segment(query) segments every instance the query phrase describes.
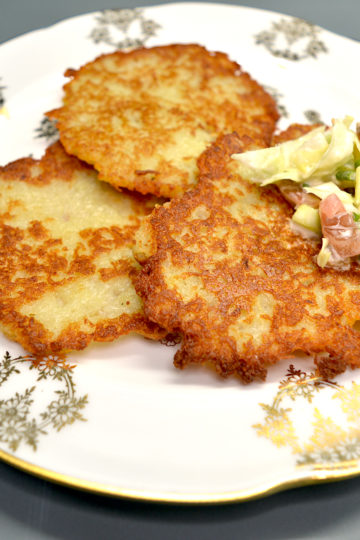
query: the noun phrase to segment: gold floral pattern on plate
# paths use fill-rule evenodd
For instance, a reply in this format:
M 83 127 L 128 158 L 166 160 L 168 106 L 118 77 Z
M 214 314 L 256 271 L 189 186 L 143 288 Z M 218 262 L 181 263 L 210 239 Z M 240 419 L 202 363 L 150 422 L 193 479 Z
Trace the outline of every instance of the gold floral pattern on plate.
M 0 109 L 4 106 L 5 102 L 4 91 L 6 87 L 4 85 L 0 84 Z M 1 77 L 0 80 L 1 82 Z
M 285 377 L 280 381 L 276 395 L 270 404 L 259 403 L 265 414 L 264 422 L 253 425 L 259 436 L 266 438 L 278 447 L 290 447 L 297 458 L 296 466 L 310 465 L 315 468 L 324 467 L 333 467 L 353 465 L 354 460 L 360 459 L 360 385 L 353 381 L 350 387 L 340 386 L 336 381 L 324 379 L 312 372 L 308 373 L 296 368 L 291 364 Z M 312 406 L 311 432 L 305 440 L 300 436 L 292 419 L 293 408 L 287 405 L 296 401 L 298 410 L 300 399 L 312 404 L 316 394 L 326 388 L 332 392 L 332 398 L 340 403 L 338 408 L 343 417 L 341 422 L 328 415 L 318 407 Z
M 304 20 L 297 18 L 281 18 L 280 20 L 272 23 L 270 29 L 259 32 L 255 36 L 255 43 L 258 45 L 263 45 L 273 56 L 282 58 L 293 61 L 297 61 L 309 58 L 317 58 L 319 54 L 329 52 L 324 42 L 318 38 L 321 32 L 320 28 Z
M 59 133 L 57 129 L 56 122 L 51 120 L 44 116 L 39 125 L 35 130 L 35 138 L 42 138 L 46 140 L 47 144 L 54 142 L 59 138 Z
M 77 420 L 85 421 L 84 417 L 80 411 L 85 407 L 88 401 L 87 396 L 77 397 L 72 372 L 74 367 L 67 363 L 65 357 L 55 356 L 38 357 L 28 356 L 20 356 L 13 358 L 6 352 L 0 364 L 0 384 L 1 398 L 6 394 L 6 385 L 14 375 L 21 375 L 22 370 L 27 369 L 33 372 L 35 380 L 33 385 L 10 394 L 0 401 L 0 442 L 6 443 L 9 449 L 15 452 L 22 443 L 29 445 L 36 451 L 40 436 L 48 433 L 47 429 L 54 428 L 57 432 Z M 54 399 L 41 404 L 41 384 L 44 380 L 46 384 L 46 394 Z M 40 412 L 37 411 L 40 404 Z
M 5 95 L 6 85 L 5 87 L 2 83 L 2 79 L 0 76 L 0 115 L 8 116 L 7 110 L 5 104 Z
M 144 46 L 148 39 L 156 35 L 161 26 L 153 20 L 145 17 L 143 9 L 137 8 L 133 9 L 107 9 L 101 12 L 96 18 L 96 25 L 91 32 L 89 37 L 97 44 L 104 43 L 118 49 L 124 49 Z

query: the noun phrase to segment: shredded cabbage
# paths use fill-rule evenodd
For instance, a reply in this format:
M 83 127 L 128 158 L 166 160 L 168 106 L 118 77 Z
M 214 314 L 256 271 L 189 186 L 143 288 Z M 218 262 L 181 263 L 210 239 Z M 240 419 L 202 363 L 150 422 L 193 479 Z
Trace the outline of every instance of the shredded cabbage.
M 335 120 L 332 127 L 326 131 L 324 126 L 317 128 L 303 136 L 270 148 L 251 151 L 240 154 L 231 155 L 239 164 L 239 171 L 242 176 L 256 183 L 266 185 L 286 178 L 298 182 L 303 182 L 308 180 L 325 181 L 334 180 L 337 169 L 353 159 L 354 145 L 360 149 L 360 143 L 355 132 L 349 128 L 353 118 L 347 117 L 343 120 Z
M 354 236 L 353 231 L 360 228 L 360 143 L 358 135 L 350 129 L 353 119 L 348 116 L 341 120 L 333 120 L 331 128 L 319 127 L 298 138 L 270 148 L 247 152 L 240 154 L 235 154 L 231 157 L 237 161 L 239 173 L 245 178 L 262 186 L 286 179 L 286 200 L 296 208 L 291 222 L 326 237 L 322 237 L 322 246 L 317 258 L 317 264 L 321 267 L 332 266 L 340 261 L 349 264 L 350 259 L 360 253 L 358 236 Z M 342 215 L 343 220 L 341 227 L 325 227 L 327 221 L 340 218 L 336 210 L 340 203 L 333 205 L 319 202 L 330 196 L 335 194 L 345 209 Z M 308 194 L 315 196 L 310 205 L 299 202 L 305 199 L 299 195 Z M 342 253 L 351 255 L 340 255 L 336 248 L 341 233 Z M 282 193 L 284 190 L 281 182 L 277 185 Z M 323 212 L 317 210 L 317 199 Z M 293 192 L 297 197 L 289 197 Z
M 322 247 L 317 257 L 317 263 L 322 269 L 326 266 L 329 261 L 331 257 L 331 252 L 328 247 L 328 241 L 325 237 L 322 240 Z

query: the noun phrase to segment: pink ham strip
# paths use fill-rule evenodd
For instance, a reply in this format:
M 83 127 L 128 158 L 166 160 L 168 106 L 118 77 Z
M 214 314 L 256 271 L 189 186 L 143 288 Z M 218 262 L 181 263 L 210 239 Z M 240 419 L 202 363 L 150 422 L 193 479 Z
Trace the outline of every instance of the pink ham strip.
M 306 204 L 314 208 L 318 208 L 320 202 L 319 198 L 311 194 L 306 193 L 299 185 L 292 181 L 288 180 L 283 180 L 276 184 L 281 193 L 287 202 L 292 206 L 296 208 L 302 204 Z
M 319 207 L 319 211 L 323 236 L 328 239 L 330 245 L 341 258 L 352 257 L 360 254 L 360 230 L 357 226 L 351 214 L 347 212 L 343 204 L 336 194 L 331 194 L 321 201 Z

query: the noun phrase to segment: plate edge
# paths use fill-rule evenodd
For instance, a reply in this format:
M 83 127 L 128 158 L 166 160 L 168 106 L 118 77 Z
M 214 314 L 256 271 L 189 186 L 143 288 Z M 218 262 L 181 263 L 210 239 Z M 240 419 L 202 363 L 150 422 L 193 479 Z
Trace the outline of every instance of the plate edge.
M 181 494 L 169 492 L 133 490 L 81 479 L 44 468 L 12 455 L 0 449 L 0 460 L 7 464 L 33 476 L 67 488 L 74 488 L 80 491 L 105 496 L 158 503 L 191 504 L 215 504 L 245 502 L 271 495 L 290 489 L 353 478 L 360 475 L 360 464 L 344 471 L 340 469 L 330 472 L 326 469 L 317 469 L 310 474 L 277 482 L 270 482 L 255 489 L 242 490 L 214 493 L 187 493 Z
M 360 475 L 360 465 L 349 471 L 344 472 L 338 471 L 329 473 L 325 470 L 318 469 L 315 473 L 299 478 L 270 483 L 266 486 L 258 489 L 245 490 L 212 494 L 195 494 L 181 495 L 169 493 L 128 490 L 113 486 L 84 480 L 47 469 L 18 458 L 0 449 L 0 460 L 29 474 L 54 483 L 88 492 L 117 497 L 158 502 L 181 503 L 189 504 L 194 503 L 208 504 L 230 502 L 243 502 L 257 498 L 271 495 L 284 490 L 316 483 L 346 479 Z M 141 10 L 174 6 L 193 6 L 204 7 L 211 5 L 221 8 L 238 8 L 249 11 L 257 11 L 273 15 L 289 17 L 293 16 L 275 11 L 247 6 L 242 6 L 234 4 L 221 4 L 217 2 L 171 2 L 163 4 L 156 4 L 149 6 L 140 6 Z M 52 24 L 19 35 L 0 44 L 0 48 L 16 41 L 23 39 L 32 34 L 45 32 L 66 23 L 70 20 L 80 19 L 100 13 L 102 11 L 92 11 L 59 20 Z M 359 42 L 351 38 L 335 33 L 320 26 L 316 25 L 324 31 L 336 37 L 354 44 L 359 44 Z

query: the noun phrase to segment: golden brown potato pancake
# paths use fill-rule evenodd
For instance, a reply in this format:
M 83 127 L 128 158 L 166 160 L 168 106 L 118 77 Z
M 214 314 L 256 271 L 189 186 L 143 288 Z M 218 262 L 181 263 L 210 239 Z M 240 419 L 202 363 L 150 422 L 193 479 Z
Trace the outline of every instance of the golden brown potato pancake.
M 289 219 L 293 211 L 274 187 L 260 188 L 242 179 L 237 172 L 237 162 L 231 159 L 232 154 L 249 149 L 249 139 L 232 134 L 221 138 L 199 158 L 199 184 L 182 197 L 156 209 L 144 222 L 138 237 L 143 240 L 137 247 L 137 256 L 144 264 L 136 285 L 139 293 L 144 299 L 145 313 L 151 320 L 173 332 L 180 332 L 183 336 L 182 347 L 175 355 L 175 365 L 181 368 L 194 363 L 210 363 L 224 376 L 236 374 L 245 382 L 264 379 L 269 366 L 300 351 L 313 355 L 320 372 L 329 377 L 344 370 L 347 366 L 356 367 L 360 365 L 360 334 L 357 329 L 360 318 L 360 267 L 356 265 L 346 272 L 319 268 L 314 260 L 318 247 L 315 242 L 305 240 L 291 231 Z
M 155 339 L 163 336 L 163 331 L 144 317 L 141 301 L 134 289 L 133 282 L 138 266 L 132 254 L 135 233 L 143 217 L 150 212 L 155 202 L 151 198 L 128 193 L 119 193 L 106 184 L 97 181 L 97 175 L 92 168 L 65 153 L 60 143 L 54 143 L 39 162 L 29 157 L 0 168 L 0 328 L 12 339 L 16 340 L 27 350 L 36 354 L 82 349 L 93 341 L 111 341 L 128 332 L 136 332 Z
M 181 194 L 195 184 L 197 172 L 196 159 L 219 134 L 235 131 L 240 135 L 247 134 L 265 144 L 270 143 L 278 115 L 274 101 L 239 65 L 220 52 L 210 52 L 197 44 L 179 45 L 137 49 L 130 52 L 119 51 L 101 56 L 77 70 L 68 70 L 66 74 L 72 79 L 64 86 L 63 106 L 48 113 L 49 117 L 56 120 L 62 142 L 67 152 L 93 165 L 99 172 L 99 178 L 117 187 L 123 187 L 170 198 Z
M 318 123 L 314 124 L 299 124 L 295 123 L 290 125 L 287 129 L 282 131 L 278 133 L 274 133 L 272 140 L 272 146 L 295 139 L 307 134 L 312 130 L 316 128 L 321 126 L 322 124 Z

